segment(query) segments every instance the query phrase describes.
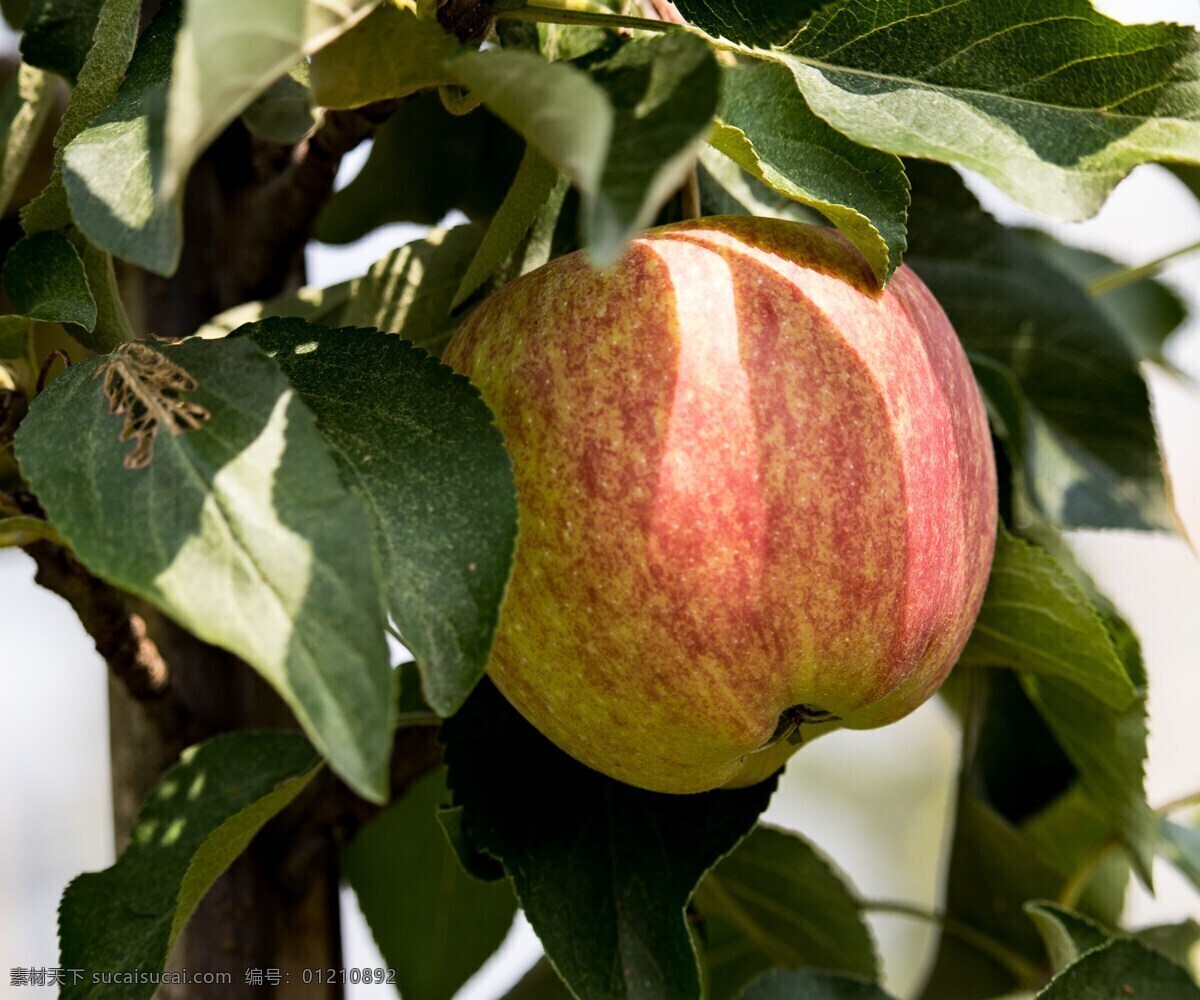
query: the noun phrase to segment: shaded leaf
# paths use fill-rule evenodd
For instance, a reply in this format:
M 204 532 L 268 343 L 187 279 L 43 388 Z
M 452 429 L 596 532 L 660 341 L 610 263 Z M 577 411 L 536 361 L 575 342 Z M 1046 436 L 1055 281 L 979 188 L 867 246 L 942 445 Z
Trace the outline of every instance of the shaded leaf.
M 1079 772 L 1081 781 L 1115 833 L 1126 843 L 1142 880 L 1150 885 L 1150 872 L 1158 834 L 1158 818 L 1146 802 L 1144 784 L 1147 733 L 1145 704 L 1142 698 L 1124 710 L 1111 709 L 1085 689 L 1058 677 L 1021 673 L 1022 686 L 1055 735 L 1057 741 Z
M 751 984 L 742 995 L 742 1000 L 836 1000 L 894 1000 L 875 983 L 855 977 L 808 970 L 778 970 L 767 973 Z
M 317 126 L 319 119 L 314 107 L 313 95 L 310 84 L 310 68 L 307 60 L 301 60 L 286 74 L 279 78 L 248 106 L 242 116 L 243 123 L 257 136 L 268 141 L 286 145 L 294 145 Z
M 477 226 L 460 226 L 450 230 L 431 230 L 426 237 L 398 248 L 373 265 L 366 275 L 355 281 L 344 319 L 348 325 L 371 327 L 395 334 L 434 354 L 439 354 L 463 318 L 451 315 L 451 306 L 462 275 L 477 252 L 484 232 Z
M 869 261 L 879 281 L 884 284 L 900 264 L 906 245 L 906 218 L 910 192 L 903 165 L 897 157 L 857 145 L 811 112 L 785 68 L 768 63 L 744 64 L 724 70 L 717 126 L 710 140 L 714 146 L 768 186 L 822 213 L 845 233 Z
M 1134 936 L 1143 944 L 1191 972 L 1193 979 L 1200 981 L 1200 925 L 1192 918 L 1181 923 L 1151 927 L 1137 931 Z
M 23 61 L 31 66 L 59 74 L 74 84 L 81 71 L 93 39 L 104 0 L 30 0 L 24 21 L 20 49 Z
M 683 911 L 701 876 L 745 835 L 769 800 L 774 781 L 746 789 L 685 796 L 654 794 L 608 779 L 567 757 L 524 721 L 486 680 L 457 714 L 442 726 L 454 805 L 462 808 L 461 832 L 476 851 L 498 858 L 513 881 L 519 898 L 550 959 L 580 1000 L 621 997 L 699 998 L 701 989 L 694 944 Z
M 739 997 L 742 987 L 754 976 L 773 967 L 798 968 L 808 966 L 854 973 L 873 979 L 879 974 L 874 944 L 853 891 L 832 863 L 796 834 L 760 825 L 729 855 L 703 878 L 693 900 L 701 918 L 705 963 L 711 1000 Z
M 443 768 L 421 777 L 400 799 L 364 828 L 342 855 L 342 872 L 350 882 L 385 963 L 396 971 L 396 984 L 405 1000 L 449 1000 L 505 939 L 516 913 L 516 902 L 509 883 L 481 883 L 463 870 L 435 817 L 437 807 L 446 794 Z
M 0 217 L 7 213 L 18 184 L 41 135 L 42 130 L 54 102 L 56 85 L 52 77 L 30 65 L 20 63 L 0 94 Z
M 305 286 L 293 294 L 280 296 L 268 300 L 243 303 L 215 316 L 196 331 L 195 336 L 204 339 L 220 339 L 247 324 L 271 317 L 295 317 L 326 326 L 335 327 L 342 325 L 342 317 L 349 301 L 353 280 L 349 280 L 324 288 Z
M 297 797 L 317 773 L 320 759 L 309 743 L 297 734 L 261 732 L 221 736 L 185 751 L 179 763 L 165 773 L 135 822 L 129 846 L 114 865 L 101 873 L 79 875 L 65 890 L 59 913 L 61 967 L 87 971 L 78 983 L 67 977 L 63 998 L 150 998 L 156 984 L 92 983 L 92 972 L 134 970 L 150 972 L 164 968 L 175 940 L 207 890 L 246 847 L 262 826 Z
M 22 239 L 13 246 L 4 261 L 2 276 L 3 286 L 16 314 L 28 319 L 47 322 L 74 323 L 89 332 L 96 326 L 97 306 L 89 286 L 82 261 L 64 233 L 44 232 Z
M 168 202 L 177 196 L 196 157 L 261 94 L 302 59 L 318 51 L 365 18 L 380 0 L 345 0 L 336 4 L 321 0 L 206 0 L 186 6 L 173 64 L 162 153 L 162 171 L 156 193 L 159 201 Z
M 1150 1000 L 1200 1000 L 1200 989 L 1183 969 L 1143 945 L 1130 940 L 1116 940 L 1090 952 L 1060 974 L 1043 990 L 1037 994 L 1038 1000 L 1123 1000 L 1128 997 Z
M 493 219 L 461 281 L 451 303 L 451 309 L 456 309 L 484 285 L 519 246 L 558 185 L 560 172 L 531 147 L 526 152 L 509 192 Z
M 753 215 L 820 225 L 822 216 L 790 198 L 780 194 L 743 170 L 733 161 L 710 145 L 701 153 L 698 168 L 702 213 L 706 215 Z
M 99 13 L 91 43 L 54 139 L 56 153 L 52 176 L 40 195 L 22 208 L 21 221 L 27 233 L 61 228 L 72 221 L 62 181 L 63 156 L 67 147 L 88 125 L 92 119 L 111 104 L 121 85 L 137 42 L 140 0 L 105 0 Z M 72 1 L 60 5 L 65 9 Z M 122 173 L 128 164 L 121 164 Z
M 1164 283 L 1154 278 L 1145 278 L 1094 297 L 1100 308 L 1137 357 L 1170 367 L 1163 354 L 1163 344 L 1187 319 L 1187 308 L 1180 296 Z M 1124 269 L 1124 265 L 1101 254 L 1065 244 L 1038 230 L 1022 230 L 1021 235 L 1058 268 L 1068 274 L 1079 284 L 1086 287 L 1098 279 Z
M 813 112 L 859 143 L 889 152 L 958 164 L 982 174 L 1015 200 L 1044 215 L 1075 221 L 1094 214 L 1115 185 L 1137 164 L 1157 160 L 1196 162 L 1200 159 L 1200 38 L 1194 30 L 1173 24 L 1123 25 L 1095 11 L 1087 0 L 1047 0 L 1035 6 L 982 0 L 842 0 L 824 7 L 782 48 L 753 53 L 788 66 Z
M 510 461 L 490 412 L 468 380 L 395 336 L 364 329 L 333 330 L 294 319 L 265 320 L 241 331 L 272 355 L 313 413 L 348 486 L 360 497 L 371 518 L 374 549 L 384 579 L 390 611 L 404 642 L 421 667 L 425 700 L 444 717 L 457 710 L 483 674 L 510 571 L 517 528 L 516 496 Z
M 960 662 L 989 666 L 1003 666 L 1059 677 L 1084 687 L 1113 709 L 1131 707 L 1138 695 L 1123 666 L 1112 639 L 1088 597 L 1049 553 L 1018 538 L 1000 527 L 988 587 L 978 619 Z
M 392 734 L 392 686 L 377 572 L 370 554 L 370 522 L 359 501 L 346 490 L 312 417 L 277 367 L 245 338 L 155 346 L 152 351 L 188 374 L 198 387 L 186 397 L 212 415 L 201 427 L 176 437 L 158 432 L 149 466 L 133 472 L 123 465 L 129 448 L 120 438 L 122 419 L 113 415 L 97 374 L 109 359 L 87 359 L 71 367 L 37 397 L 17 434 L 17 460 L 52 521 L 90 571 L 160 607 L 197 637 L 241 655 L 275 687 L 335 770 L 359 793 L 377 801 L 384 798 Z
M 318 105 L 330 108 L 356 108 L 376 101 L 405 97 L 419 90 L 451 82 L 452 78 L 442 64 L 458 47 L 457 39 L 444 31 L 436 19 L 417 16 L 415 12 L 385 2 L 355 27 L 315 54 L 312 60 L 313 94 Z
M 453 116 L 444 108 L 437 94 L 419 94 L 405 101 L 376 133 L 368 160 L 356 179 L 336 194 L 318 218 L 315 235 L 322 242 L 341 244 L 355 241 L 379 226 L 395 222 L 412 222 L 434 226 L 456 207 L 470 218 L 492 215 L 505 196 L 522 153 L 522 144 L 515 134 L 484 108 L 465 116 Z M 415 138 L 420 137 L 420 155 L 414 155 Z M 479 170 L 480 163 L 488 164 L 488 170 Z
M 1172 523 L 1147 388 L 1134 354 L 1094 300 L 1019 235 L 983 212 L 957 176 L 946 168 L 912 164 L 908 168 L 914 184 L 907 260 L 938 298 L 968 350 L 991 359 L 1009 371 L 1033 415 L 1024 430 L 1023 453 L 1010 458 L 1014 466 L 1027 470 L 1029 489 L 1043 515 L 1065 527 L 1171 528 Z

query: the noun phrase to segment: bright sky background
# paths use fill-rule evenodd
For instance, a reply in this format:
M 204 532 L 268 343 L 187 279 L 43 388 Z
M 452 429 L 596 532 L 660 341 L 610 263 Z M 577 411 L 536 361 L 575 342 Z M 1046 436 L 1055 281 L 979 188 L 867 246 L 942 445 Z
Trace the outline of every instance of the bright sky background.
M 55 913 L 61 889 L 76 873 L 106 867 L 112 860 L 104 666 L 64 602 L 31 584 L 32 564 L 22 553 L 0 550 L 0 626 L 5 660 L 0 673 L 0 866 L 0 967 L 56 965 Z M 818 741 L 795 757 L 768 817 L 807 834 L 844 868 L 867 898 L 935 902 L 939 863 L 931 850 L 944 821 L 956 752 L 956 733 L 940 706 L 933 703 L 901 723 L 874 733 L 835 734 Z M 1090 532 L 1073 538 L 1080 557 L 1141 632 L 1150 673 L 1152 733 L 1148 784 L 1152 803 L 1200 788 L 1200 729 L 1193 718 L 1200 692 L 1200 562 L 1180 539 L 1115 532 Z M 1151 167 L 1137 170 L 1095 220 L 1079 225 L 1049 227 L 1061 238 L 1136 264 L 1200 239 L 1200 204 L 1165 171 Z M 1200 539 L 1200 392 L 1159 372 L 1150 372 L 1157 417 L 1181 512 L 1193 538 Z M 309 257 L 312 283 L 322 286 L 360 273 L 391 248 L 421 234 L 418 227 L 392 225 L 350 248 L 316 247 Z M 538 955 L 538 942 L 522 921 L 503 949 L 460 994 L 460 1000 L 489 1000 L 500 995 Z M 875 921 L 898 995 L 910 988 L 930 934 L 920 925 L 888 918 Z M 1159 899 L 1134 890 L 1127 915 L 1136 925 L 1200 915 L 1194 896 L 1172 870 L 1158 866 Z M 1197 0 L 1104 0 L 1095 6 L 1123 19 L 1200 21 Z M 346 967 L 382 966 L 351 896 L 346 898 Z M 1200 255 L 1175 262 L 1165 276 L 1200 315 L 1200 260 Z M 1172 347 L 1171 359 L 1200 383 L 1200 323 L 1193 321 Z M 1044 225 L 981 183 L 973 184 L 989 208 L 1005 221 Z M 351 998 L 384 997 L 377 987 L 350 987 Z M 362 165 L 363 149 L 345 164 L 343 181 Z

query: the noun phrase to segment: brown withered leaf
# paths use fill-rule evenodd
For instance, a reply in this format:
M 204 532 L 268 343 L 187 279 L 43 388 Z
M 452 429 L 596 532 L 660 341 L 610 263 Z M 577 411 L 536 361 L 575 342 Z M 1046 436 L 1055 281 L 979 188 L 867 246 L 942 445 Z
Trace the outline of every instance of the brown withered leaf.
M 103 391 L 111 413 L 126 417 L 119 440 L 134 440 L 135 446 L 123 459 L 125 469 L 135 470 L 147 467 L 152 460 L 155 440 L 160 428 L 177 437 L 188 431 L 200 428 L 212 415 L 208 409 L 183 397 L 195 392 L 200 385 L 193 376 L 147 343 L 134 341 L 121 344 L 95 371 L 93 378 L 104 377 Z

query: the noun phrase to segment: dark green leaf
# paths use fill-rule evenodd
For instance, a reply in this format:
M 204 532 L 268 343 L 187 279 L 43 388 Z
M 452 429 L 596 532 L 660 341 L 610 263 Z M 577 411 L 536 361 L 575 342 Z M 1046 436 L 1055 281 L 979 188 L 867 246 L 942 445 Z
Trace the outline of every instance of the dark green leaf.
M 897 157 L 857 145 L 813 114 L 797 91 L 787 69 L 770 63 L 743 64 L 724 71 L 717 127 L 711 140 L 715 146 L 768 186 L 822 213 L 838 226 L 866 256 L 882 285 L 900 264 L 906 245 L 906 218 L 910 192 L 903 165 Z
M 73 323 L 88 331 L 95 328 L 97 317 L 97 305 L 88 284 L 82 260 L 65 235 L 58 232 L 44 232 L 22 239 L 12 247 L 4 261 L 2 278 L 4 290 L 11 302 L 15 313 L 25 318 L 47 322 Z
M 747 45 L 767 47 L 788 42 L 794 37 L 803 22 L 824 5 L 828 0 L 676 0 L 676 6 L 686 19 L 714 37 L 721 37 Z
M 1022 686 L 1055 735 L 1061 747 L 1080 773 L 1081 781 L 1115 833 L 1125 842 L 1141 877 L 1149 886 L 1152 861 L 1158 836 L 1158 818 L 1145 801 L 1144 770 L 1147 737 L 1145 700 L 1140 699 L 1124 710 L 1111 709 L 1086 689 L 1058 677 L 1021 673 Z
M 537 961 L 523 977 L 504 996 L 503 1000 L 574 1000 L 570 992 L 549 962 L 543 957 Z
M 32 321 L 20 316 L 10 315 L 0 316 L 0 359 L 25 359 L 29 354 L 29 344 L 33 329 Z
M 372 266 L 368 273 L 354 283 L 344 320 L 349 325 L 374 328 L 395 334 L 434 354 L 439 354 L 463 318 L 451 315 L 451 306 L 462 275 L 478 251 L 483 234 L 480 226 L 472 225 L 446 230 L 431 230 L 425 238 L 400 247 Z
M 444 60 L 458 48 L 457 39 L 445 32 L 435 18 L 419 17 L 412 11 L 385 2 L 361 23 L 315 54 L 312 60 L 312 77 L 315 100 L 319 105 L 330 108 L 354 108 L 377 101 L 405 97 L 419 90 L 451 82 L 452 78 L 443 65 Z
M 1200 890 L 1200 829 L 1169 820 L 1163 820 L 1161 824 L 1162 854 Z
M 394 222 L 412 222 L 436 226 L 451 209 L 461 209 L 470 219 L 492 214 L 503 200 L 523 151 L 521 141 L 491 113 L 482 109 L 465 116 L 455 116 L 446 111 L 436 94 L 421 94 L 406 100 L 376 134 L 370 155 L 360 174 L 344 189 L 336 194 L 319 218 L 315 236 L 323 242 L 341 244 L 356 241 L 376 227 Z M 479 170 L 479 164 L 488 164 L 488 170 Z
M 814 112 L 859 143 L 893 153 L 958 164 L 981 173 L 1011 197 L 1039 213 L 1075 221 L 1092 216 L 1115 185 L 1137 164 L 1155 160 L 1200 161 L 1200 36 L 1190 28 L 1168 24 L 1123 25 L 1097 12 L 1087 0 L 1045 0 L 1034 6 L 990 0 L 839 0 L 818 12 L 784 48 L 755 53 L 788 66 Z
M 1146 278 L 1095 296 L 1096 302 L 1112 324 L 1125 338 L 1127 344 L 1137 357 L 1169 366 L 1163 355 L 1163 344 L 1187 319 L 1187 308 L 1180 296 L 1165 284 L 1153 278 Z M 1038 230 L 1022 230 L 1021 234 L 1043 256 L 1085 288 L 1101 278 L 1124 269 L 1125 265 L 1100 254 L 1065 244 Z
M 178 200 L 163 202 L 156 197 L 157 172 L 161 166 L 161 147 L 166 95 L 182 10 L 180 0 L 166 0 L 157 17 L 140 39 L 124 81 L 112 104 L 95 117 L 65 150 L 64 181 L 72 216 L 91 242 L 109 252 L 161 274 L 172 274 L 178 263 L 183 241 L 181 210 Z
M 111 104 L 121 85 L 137 42 L 141 0 L 103 0 L 92 41 L 54 139 L 56 152 L 52 176 L 43 192 L 21 210 L 21 221 L 28 233 L 61 228 L 72 222 L 62 181 L 63 156 L 67 147 L 88 125 L 92 119 Z M 130 164 L 122 162 L 118 172 L 123 176 Z
M 608 779 L 568 758 L 522 719 L 486 681 L 442 730 L 454 804 L 462 808 L 461 831 L 473 848 L 499 859 L 513 881 L 522 904 L 551 961 L 580 1000 L 607 1000 L 620 997 L 699 998 L 701 989 L 694 944 L 684 918 L 684 907 L 703 874 L 744 836 L 769 800 L 774 782 L 740 790 L 677 797 L 647 792 Z
M 728 157 L 710 146 L 701 152 L 698 170 L 702 215 L 753 215 L 820 225 L 822 217 L 789 197 L 782 195 L 746 172 Z
M 53 78 L 37 68 L 21 63 L 17 67 L 0 94 L 0 216 L 7 214 L 14 193 L 41 135 L 43 127 L 54 103 L 56 84 Z
M 420 664 L 426 702 L 446 717 L 458 709 L 485 670 L 511 565 L 517 526 L 516 496 L 510 461 L 490 412 L 468 380 L 394 336 L 364 329 L 332 330 L 296 319 L 269 319 L 241 331 L 274 357 L 314 415 L 347 484 L 362 500 L 372 519 L 374 550 L 385 580 L 389 610 L 405 643 Z
M 986 666 L 1002 666 L 1059 677 L 1084 687 L 1114 710 L 1131 707 L 1138 695 L 1126 672 L 1104 623 L 1086 594 L 1049 554 L 1000 528 L 988 588 L 972 635 L 961 662 Z
M 700 914 L 711 1000 L 734 1000 L 752 977 L 772 967 L 798 968 L 808 966 L 850 972 L 874 979 L 879 972 L 874 945 L 855 895 L 833 865 L 798 835 L 760 825 L 737 848 L 706 875 L 695 893 L 694 904 Z
M 104 0 L 30 0 L 20 47 L 23 60 L 30 65 L 62 75 L 73 84 L 79 75 L 92 42 Z
M 482 287 L 497 271 L 519 246 L 559 183 L 560 173 L 530 146 L 523 158 L 512 186 L 492 221 L 460 283 L 450 307 L 456 309 Z
M 25 24 L 31 0 L 0 0 L 0 11 L 9 27 L 16 31 L 20 31 Z
M 875 983 L 858 978 L 808 970 L 777 970 L 763 975 L 748 987 L 742 996 L 742 1000 L 894 1000 Z
M 152 997 L 155 984 L 93 984 L 92 972 L 157 971 L 165 967 L 172 945 L 209 887 L 246 847 L 262 826 L 297 797 L 317 773 L 319 758 L 309 743 L 296 733 L 239 733 L 219 737 L 184 752 L 180 762 L 166 773 L 137 818 L 130 845 L 114 866 L 100 873 L 80 875 L 66 888 L 59 917 L 62 968 L 85 970 L 80 982 L 68 976 L 61 995 L 72 1000 L 135 1000 Z
M 384 634 L 385 621 L 367 514 L 345 486 L 311 415 L 277 367 L 245 338 L 166 345 L 135 344 L 106 358 L 87 359 L 71 367 L 38 396 L 17 433 L 17 460 L 50 517 L 83 563 L 100 577 L 157 605 L 199 638 L 230 650 L 248 661 L 275 687 L 336 771 L 363 796 L 384 799 L 392 734 L 392 677 Z
M 1200 989 L 1182 968 L 1139 943 L 1129 940 L 1115 940 L 1109 944 L 1090 952 L 1059 975 L 1037 995 L 1038 1000 L 1154 1000 L 1200 1000 Z
M 396 984 L 405 1000 L 449 1000 L 504 940 L 516 913 L 516 903 L 509 883 L 482 884 L 464 871 L 435 818 L 436 808 L 445 796 L 444 770 L 440 769 L 419 779 L 405 795 L 364 828 L 342 855 L 342 870 L 355 891 L 361 909 L 387 965 L 396 970 Z
M 1147 388 L 1137 358 L 1094 300 L 1017 233 L 1001 226 L 980 209 L 953 171 L 926 165 L 909 165 L 914 184 L 907 261 L 927 283 L 949 315 L 966 348 L 1010 370 L 1032 415 L 1024 431 L 1024 454 L 1012 457 L 1013 466 L 1027 469 L 1029 489 L 1042 513 L 1067 527 L 1171 528 L 1172 524 Z
M 1055 903 L 1040 901 L 1026 904 L 1024 908 L 1042 936 L 1054 970 L 1058 972 L 1077 961 L 1083 954 L 1107 943 L 1114 937 L 1108 930 L 1090 918 Z
M 286 145 L 296 144 L 318 125 L 318 116 L 314 108 L 313 95 L 310 85 L 310 66 L 305 59 L 295 65 L 290 72 L 280 77 L 246 108 L 242 116 L 243 123 L 257 136 L 271 142 Z

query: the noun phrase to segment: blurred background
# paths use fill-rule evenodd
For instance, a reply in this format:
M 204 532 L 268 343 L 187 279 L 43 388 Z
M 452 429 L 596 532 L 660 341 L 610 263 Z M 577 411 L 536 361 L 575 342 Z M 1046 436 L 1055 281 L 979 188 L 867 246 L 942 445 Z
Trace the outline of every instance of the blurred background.
M 0 550 L 0 813 L 0 975 L 12 967 L 57 965 L 56 910 L 61 891 L 74 875 L 112 864 L 105 667 L 66 603 L 32 584 L 33 564 L 21 551 Z M 864 898 L 938 906 L 944 858 L 942 839 L 957 760 L 958 736 L 946 710 L 936 700 L 905 720 L 879 732 L 829 734 L 793 758 L 765 819 L 807 835 L 847 873 Z M 1151 736 L 1147 780 L 1150 802 L 1157 804 L 1200 789 L 1200 728 L 1193 719 L 1200 702 L 1200 560 L 1181 538 L 1128 532 L 1077 532 L 1070 537 L 1075 553 L 1141 635 L 1150 679 Z M 1164 169 L 1142 166 L 1122 184 L 1097 218 L 1079 225 L 1051 225 L 1021 210 L 981 181 L 967 178 L 986 206 L 1005 223 L 1039 226 L 1063 240 L 1136 265 L 1200 240 L 1200 202 Z M 1172 261 L 1163 276 L 1187 301 L 1194 317 L 1169 345 L 1167 355 L 1187 378 L 1148 370 L 1156 417 L 1182 525 L 1200 543 L 1200 261 L 1199 253 Z M 327 285 L 362 273 L 392 248 L 424 234 L 421 227 L 395 224 L 347 247 L 311 246 L 308 259 L 310 284 Z M 873 917 L 891 989 L 904 998 L 918 981 L 934 937 L 930 926 L 899 917 Z M 520 918 L 502 949 L 461 992 L 459 1000 L 494 1000 L 537 959 L 541 949 L 528 925 Z M 1199 917 L 1196 895 L 1173 870 L 1161 864 L 1155 869 L 1156 898 L 1135 885 L 1125 915 L 1130 926 Z M 1194 0 L 1096 0 L 1095 7 L 1124 21 L 1172 20 L 1200 27 L 1200 5 Z M 351 893 L 343 898 L 346 967 L 381 967 L 381 961 Z M 338 184 L 347 183 L 363 165 L 365 146 L 346 159 Z M 350 997 L 381 996 L 392 987 L 348 986 Z M 0 50 L 16 47 L 12 36 L 0 40 Z

